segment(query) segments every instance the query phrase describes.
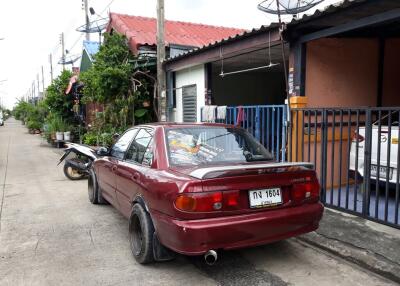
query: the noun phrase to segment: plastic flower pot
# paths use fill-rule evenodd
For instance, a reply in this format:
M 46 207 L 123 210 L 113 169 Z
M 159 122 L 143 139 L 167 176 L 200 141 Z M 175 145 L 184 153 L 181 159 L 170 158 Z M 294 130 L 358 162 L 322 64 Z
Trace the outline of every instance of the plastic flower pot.
M 62 132 L 56 132 L 56 140 L 61 141 L 64 139 L 64 133 Z
M 64 132 L 63 136 L 64 134 L 64 140 L 66 141 L 70 141 L 71 139 L 71 132 L 69 131 L 65 132 Z

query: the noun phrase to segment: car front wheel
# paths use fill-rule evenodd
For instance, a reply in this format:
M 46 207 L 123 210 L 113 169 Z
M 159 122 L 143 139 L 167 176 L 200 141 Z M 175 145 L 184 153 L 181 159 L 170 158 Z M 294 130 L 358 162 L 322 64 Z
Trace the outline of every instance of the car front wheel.
M 91 169 L 89 173 L 88 184 L 88 195 L 89 201 L 93 204 L 97 204 L 99 203 L 98 198 L 98 189 L 96 177 L 94 171 Z
M 131 250 L 133 255 L 137 262 L 141 264 L 145 264 L 150 263 L 154 261 L 153 250 L 153 241 L 154 227 L 149 214 L 144 209 L 140 204 L 135 204 L 133 208 L 129 223 L 129 233 Z

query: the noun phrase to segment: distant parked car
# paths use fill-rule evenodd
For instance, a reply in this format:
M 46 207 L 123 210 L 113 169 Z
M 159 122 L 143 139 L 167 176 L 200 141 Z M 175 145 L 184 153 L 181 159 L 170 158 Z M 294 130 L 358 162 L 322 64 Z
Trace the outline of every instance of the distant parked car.
M 140 263 L 148 263 L 153 261 L 167 260 L 173 257 L 173 251 L 186 255 L 204 255 L 206 262 L 212 265 L 217 259 L 217 251 L 223 249 L 233 249 L 265 244 L 303 234 L 317 229 L 323 212 L 323 206 L 319 201 L 320 187 L 311 163 L 278 163 L 273 160 L 273 156 L 245 130 L 228 125 L 214 124 L 184 124 L 160 123 L 134 127 L 126 131 L 109 150 L 103 148 L 98 151 L 99 158 L 94 161 L 88 182 L 89 201 L 95 204 L 109 202 L 129 220 L 130 245 L 134 257 Z
M 391 131 L 390 129 L 391 136 L 389 136 L 389 115 L 384 116 L 379 120 L 373 123 L 372 128 L 371 160 L 371 173 L 370 178 L 376 180 L 379 176 L 379 181 L 384 182 L 388 179 L 389 183 L 396 183 L 398 148 L 399 138 L 399 112 L 397 111 L 391 113 Z M 350 155 L 350 171 L 353 178 L 357 172 L 358 181 L 362 181 L 364 174 L 364 154 L 366 130 L 365 126 L 358 129 L 360 130 L 353 132 Z M 390 148 L 390 152 L 389 156 L 390 160 L 388 160 L 388 152 Z M 381 130 L 379 135 L 379 121 Z M 358 147 L 358 155 L 357 152 L 357 145 Z

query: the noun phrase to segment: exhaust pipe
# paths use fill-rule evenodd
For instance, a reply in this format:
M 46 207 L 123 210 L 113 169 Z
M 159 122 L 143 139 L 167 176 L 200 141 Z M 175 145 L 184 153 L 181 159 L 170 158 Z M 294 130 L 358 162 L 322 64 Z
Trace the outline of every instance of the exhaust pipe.
M 215 264 L 217 260 L 218 256 L 217 257 L 217 252 L 214 250 L 210 250 L 208 251 L 204 254 L 204 258 L 206 263 L 207 264 L 211 266 Z

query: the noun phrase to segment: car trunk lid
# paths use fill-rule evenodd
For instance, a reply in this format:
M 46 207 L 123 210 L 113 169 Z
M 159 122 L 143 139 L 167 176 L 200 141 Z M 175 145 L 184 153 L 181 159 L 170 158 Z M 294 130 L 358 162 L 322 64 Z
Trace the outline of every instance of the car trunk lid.
M 201 201 L 208 202 L 204 199 L 203 194 L 208 194 L 215 197 L 210 201 L 222 203 L 216 204 L 217 210 L 233 213 L 246 213 L 256 211 L 262 211 L 298 205 L 312 201 L 318 201 L 319 195 L 319 186 L 312 163 L 265 163 L 261 164 L 244 164 L 228 166 L 217 166 L 198 168 L 183 168 L 179 171 L 202 181 L 200 187 L 185 190 L 195 198 L 197 193 L 201 193 Z M 309 190 L 310 186 L 314 186 L 318 190 Z M 211 206 L 207 210 L 212 211 Z

